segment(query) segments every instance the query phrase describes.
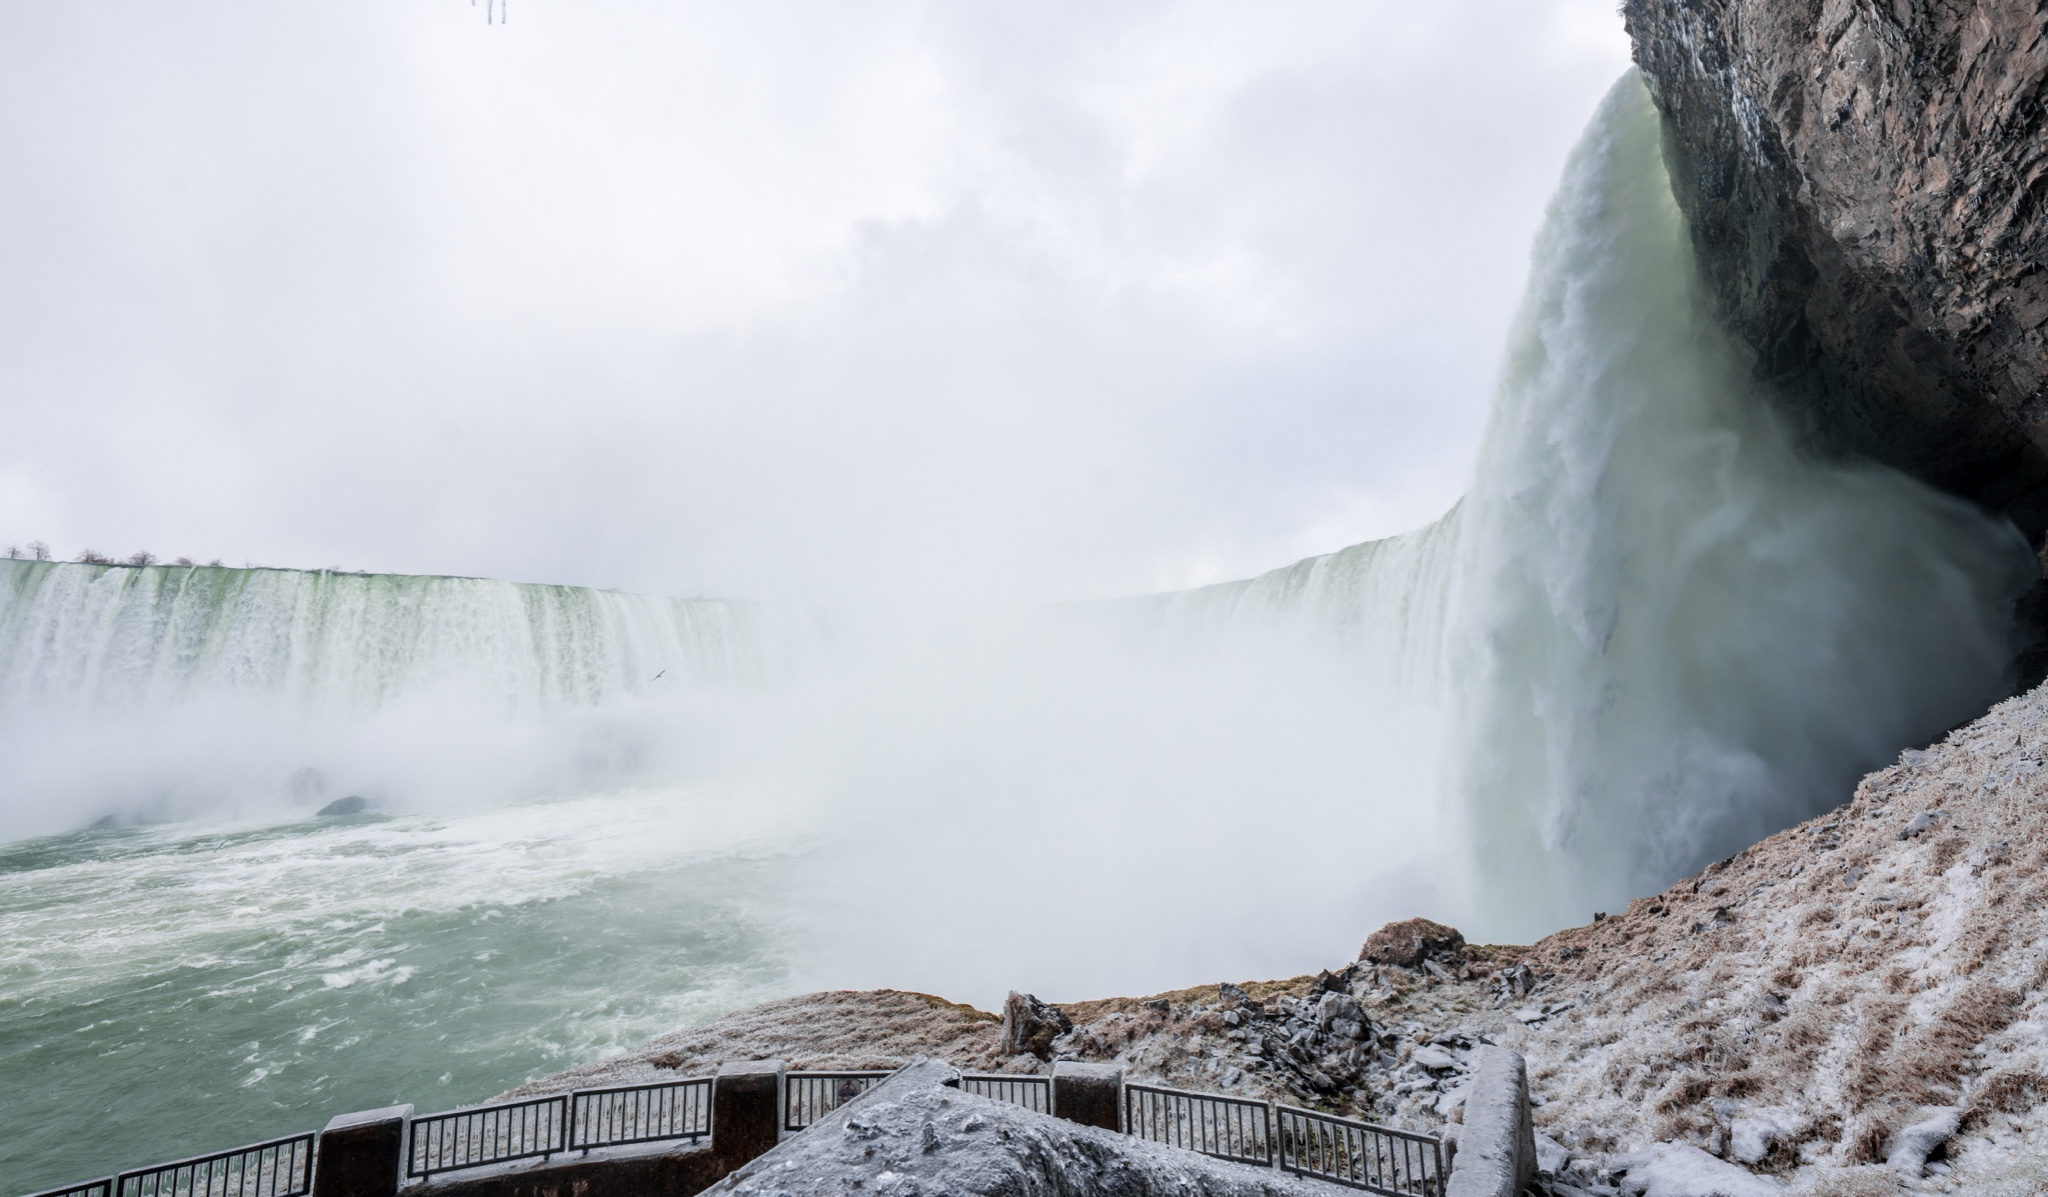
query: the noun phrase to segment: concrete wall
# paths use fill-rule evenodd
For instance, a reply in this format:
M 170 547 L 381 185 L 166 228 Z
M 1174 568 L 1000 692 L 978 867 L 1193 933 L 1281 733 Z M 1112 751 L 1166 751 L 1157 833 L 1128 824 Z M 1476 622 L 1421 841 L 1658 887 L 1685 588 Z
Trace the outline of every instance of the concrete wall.
M 450 1174 L 405 1189 L 406 1194 L 421 1197 L 692 1197 L 711 1186 L 730 1171 L 708 1143 L 692 1147 L 630 1155 L 611 1154 L 583 1159 L 560 1159 L 541 1165 Z
M 1517 1053 L 1494 1045 L 1476 1047 L 1477 1063 L 1464 1106 L 1464 1118 L 1446 1197 L 1518 1197 L 1536 1176 L 1536 1154 L 1524 1059 Z

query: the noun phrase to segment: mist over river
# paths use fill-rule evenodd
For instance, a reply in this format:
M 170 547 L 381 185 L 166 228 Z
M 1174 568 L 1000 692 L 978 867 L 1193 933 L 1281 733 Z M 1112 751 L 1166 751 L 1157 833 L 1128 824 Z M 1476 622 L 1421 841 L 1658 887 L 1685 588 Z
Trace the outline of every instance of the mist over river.
M 1236 583 L 1121 601 L 989 611 L 926 603 L 821 611 L 448 578 L 6 562 L 0 572 L 0 996 L 0 1187 L 21 1190 L 320 1124 L 330 1113 L 399 1101 L 444 1108 L 753 1001 L 816 987 L 887 985 L 992 1005 L 1012 986 L 1055 1000 L 1296 973 L 1345 960 L 1378 922 L 1421 913 L 1456 923 L 1473 939 L 1525 940 L 1585 919 L 1843 799 L 1854 776 L 1981 709 L 2010 688 L 2011 602 L 2039 571 L 2015 530 L 1893 472 L 1805 457 L 1695 307 L 1690 254 L 1659 155 L 1656 114 L 1632 72 L 1617 83 L 1571 157 L 1537 246 L 1476 476 L 1463 502 L 1434 524 Z M 322 818 L 315 811 L 347 795 L 367 799 L 366 813 Z

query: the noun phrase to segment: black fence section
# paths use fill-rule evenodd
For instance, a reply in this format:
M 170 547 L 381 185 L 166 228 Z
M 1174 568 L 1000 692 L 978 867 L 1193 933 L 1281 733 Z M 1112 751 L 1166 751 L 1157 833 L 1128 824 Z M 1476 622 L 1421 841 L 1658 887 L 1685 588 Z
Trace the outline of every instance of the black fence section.
M 1445 1197 L 1447 1178 L 1443 1147 L 1438 1138 L 1304 1110 L 1213 1094 L 1130 1083 L 1123 1086 L 1123 1130 L 1138 1138 L 1241 1163 L 1267 1166 L 1392 1197 Z M 682 1139 L 695 1142 L 712 1134 L 713 1077 L 701 1077 L 654 1084 L 587 1090 L 413 1118 L 407 1146 L 406 1174 L 409 1178 L 578 1150 Z M 39 1192 L 30 1197 L 310 1197 L 316 1135 L 308 1133 Z M 786 1072 L 782 1110 L 784 1129 L 798 1132 L 891 1074 L 873 1071 Z M 961 1091 L 1051 1114 L 1052 1079 L 1042 1075 L 964 1074 Z
M 310 1132 L 213 1154 L 121 1173 L 111 1183 L 111 1197 L 302 1197 L 310 1192 L 315 1135 Z M 89 1191 L 93 1185 L 80 1187 Z
M 114 1178 L 109 1177 L 28 1195 L 30 1197 L 111 1197 Z
M 1273 1145 L 1266 1103 L 1180 1090 L 1128 1083 L 1124 1087 L 1125 1132 L 1142 1139 L 1200 1152 L 1217 1158 L 1260 1165 L 1273 1164 Z
M 784 1127 L 788 1130 L 801 1130 L 827 1113 L 864 1092 L 882 1079 L 890 1075 L 889 1071 L 869 1070 L 840 1072 L 789 1072 L 785 1074 Z
M 965 1092 L 1018 1105 L 1042 1114 L 1051 1114 L 1051 1090 L 1050 1077 L 1027 1075 L 985 1074 L 962 1074 L 959 1087 Z
M 418 1117 L 412 1120 L 407 1158 L 407 1176 L 413 1177 L 534 1157 L 546 1158 L 568 1149 L 569 1094 L 558 1095 Z
M 686 1138 L 694 1142 L 711 1133 L 710 1113 L 713 1077 L 701 1077 L 674 1082 L 580 1091 L 570 1094 L 571 1110 L 569 1148 L 579 1150 Z
M 1402 1131 L 1287 1107 L 1277 1108 L 1279 1165 L 1287 1171 L 1395 1197 L 1443 1197 L 1447 1180 L 1440 1140 L 1432 1136 Z

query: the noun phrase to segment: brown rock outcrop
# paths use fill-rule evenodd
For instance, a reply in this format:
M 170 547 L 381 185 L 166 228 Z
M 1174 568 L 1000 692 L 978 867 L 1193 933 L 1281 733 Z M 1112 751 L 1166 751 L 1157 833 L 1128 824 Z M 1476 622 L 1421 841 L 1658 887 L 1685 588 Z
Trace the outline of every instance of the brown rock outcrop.
M 2048 8 L 2028 0 L 1625 0 L 1624 13 L 1639 65 L 1665 118 L 1674 191 L 1690 223 L 1708 291 L 1732 333 L 1753 352 L 1756 375 L 1822 447 L 1868 456 L 2010 515 L 2032 541 L 2048 526 L 2048 139 L 2042 123 L 2048 74 Z
M 1384 925 L 1365 939 L 1357 959 L 1361 962 L 1415 968 L 1430 958 L 1456 958 L 1465 946 L 1463 935 L 1454 928 L 1421 917 Z
M 1033 995 L 1013 991 L 1008 994 L 1002 1018 L 999 1050 L 1005 1055 L 1031 1054 L 1041 1059 L 1051 1059 L 1051 1041 L 1074 1028 L 1071 1019 L 1057 1007 L 1040 1001 Z

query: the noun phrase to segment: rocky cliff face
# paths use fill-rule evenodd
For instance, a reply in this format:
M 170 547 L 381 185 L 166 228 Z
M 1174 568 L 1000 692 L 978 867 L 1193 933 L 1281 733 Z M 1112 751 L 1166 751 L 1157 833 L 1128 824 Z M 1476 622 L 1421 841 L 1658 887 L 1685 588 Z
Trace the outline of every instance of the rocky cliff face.
M 2035 0 L 1625 0 L 1624 13 L 1638 62 L 1666 119 L 1667 151 L 1678 201 L 1690 220 L 1708 289 L 1732 331 L 1752 351 L 1757 375 L 1823 448 L 1867 455 L 2008 514 L 2036 542 L 2048 525 L 2048 131 L 2043 128 L 2044 83 L 2048 83 L 2048 7 Z

